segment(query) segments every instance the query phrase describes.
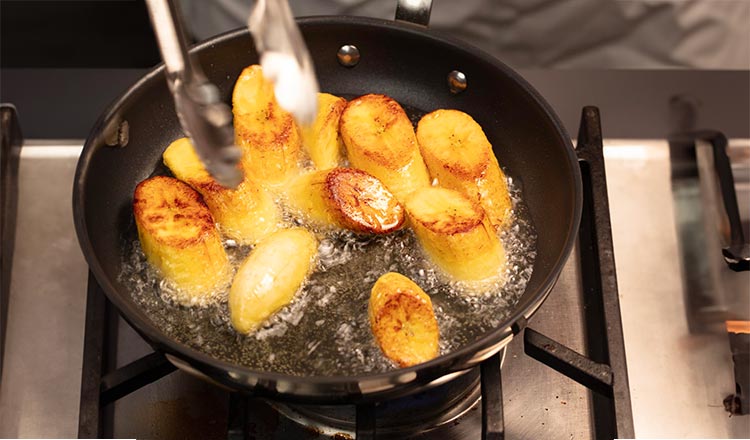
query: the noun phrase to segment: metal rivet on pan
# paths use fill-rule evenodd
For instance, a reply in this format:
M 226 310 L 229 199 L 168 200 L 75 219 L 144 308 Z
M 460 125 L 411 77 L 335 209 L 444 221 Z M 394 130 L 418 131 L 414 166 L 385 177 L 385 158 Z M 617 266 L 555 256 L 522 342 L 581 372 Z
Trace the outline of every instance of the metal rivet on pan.
M 129 141 L 129 124 L 125 119 L 117 123 L 114 120 L 110 125 L 109 129 L 105 131 L 105 142 L 108 146 L 115 147 L 125 147 Z
M 340 47 L 337 53 L 337 57 L 340 64 L 347 67 L 353 67 L 357 65 L 360 59 L 360 54 L 359 50 L 356 46 L 352 45 L 344 45 Z
M 457 94 L 464 91 L 467 87 L 467 79 L 465 74 L 456 70 L 452 70 L 448 75 L 448 83 L 451 93 Z

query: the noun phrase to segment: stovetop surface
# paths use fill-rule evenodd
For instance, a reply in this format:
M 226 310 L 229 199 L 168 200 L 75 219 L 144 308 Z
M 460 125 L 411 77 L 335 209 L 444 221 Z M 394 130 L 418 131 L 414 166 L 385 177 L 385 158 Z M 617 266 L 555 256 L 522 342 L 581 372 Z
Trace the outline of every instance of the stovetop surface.
M 731 360 L 725 334 L 691 335 L 687 328 L 669 171 L 669 155 L 666 141 L 604 141 L 615 254 L 635 431 L 637 437 L 750 437 L 750 416 L 728 417 L 721 400 L 734 391 Z M 81 144 L 45 145 L 31 141 L 23 147 L 20 167 L 18 216 L 4 368 L 0 390 L 0 437 L 73 437 L 77 434 L 87 269 L 77 243 L 72 222 L 71 193 L 75 165 Z M 588 439 L 594 434 L 588 414 L 592 392 L 524 354 L 520 337 L 509 345 L 502 373 L 506 438 Z M 188 438 L 220 438 L 226 435 L 227 394 L 186 374 L 178 371 L 116 403 L 115 411 L 126 416 L 115 418 L 115 437 Z M 548 300 L 531 320 L 530 326 L 580 352 L 585 352 L 577 254 L 573 253 Z M 150 348 L 120 320 L 118 365 L 123 365 L 149 352 Z M 465 423 L 467 430 L 475 429 L 476 423 Z M 476 408 L 465 417 L 476 417 Z

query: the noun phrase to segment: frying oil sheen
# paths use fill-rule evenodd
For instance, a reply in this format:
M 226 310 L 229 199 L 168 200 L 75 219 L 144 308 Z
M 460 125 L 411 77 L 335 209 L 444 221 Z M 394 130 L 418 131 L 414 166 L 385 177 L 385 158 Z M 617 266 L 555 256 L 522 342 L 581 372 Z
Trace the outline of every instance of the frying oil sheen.
M 148 263 L 137 239 L 131 240 L 126 250 L 120 280 L 130 291 L 133 299 L 159 329 L 173 339 L 216 358 L 260 370 L 296 375 L 332 376 L 382 372 L 396 368 L 381 352 L 370 330 L 367 312 L 370 290 L 379 276 L 390 271 L 401 273 L 416 282 L 431 297 L 440 332 L 440 354 L 446 354 L 475 340 L 482 334 L 500 325 L 509 314 L 524 291 L 531 276 L 536 255 L 536 237 L 518 188 L 508 178 L 508 185 L 513 203 L 513 221 L 501 237 L 506 253 L 505 284 L 492 286 L 484 295 L 463 294 L 461 287 L 443 282 L 423 253 L 414 234 L 406 229 L 384 236 L 361 236 L 345 231 L 319 233 L 318 266 L 291 303 L 274 315 L 265 325 L 249 336 L 238 335 L 231 327 L 226 301 L 206 307 L 180 307 L 172 301 L 173 292 Z M 235 268 L 252 249 L 226 242 L 226 247 Z M 229 289 L 221 294 L 225 300 Z

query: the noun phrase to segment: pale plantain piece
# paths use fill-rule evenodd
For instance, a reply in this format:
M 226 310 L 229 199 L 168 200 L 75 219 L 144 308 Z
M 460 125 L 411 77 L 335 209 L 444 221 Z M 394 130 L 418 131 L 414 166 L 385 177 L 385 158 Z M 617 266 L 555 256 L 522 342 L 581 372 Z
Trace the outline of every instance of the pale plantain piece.
M 258 327 L 273 314 L 290 302 L 305 280 L 314 268 L 318 243 L 313 233 L 301 228 L 292 228 L 278 231 L 260 242 L 247 258 L 242 262 L 236 274 L 229 293 L 229 308 L 232 325 L 240 333 L 247 334 Z
M 395 100 L 383 95 L 370 94 L 354 99 L 348 103 L 341 117 L 340 132 L 346 148 L 349 161 L 353 167 L 364 170 L 381 180 L 385 185 L 402 203 L 413 190 L 431 185 L 427 169 L 421 156 L 412 124 L 403 109 Z
M 218 298 L 218 292 L 229 283 L 231 272 L 231 268 L 213 219 L 209 210 L 198 193 L 186 184 L 174 178 L 163 176 L 156 176 L 141 182 L 135 189 L 133 205 L 134 215 L 142 248 L 149 262 L 157 268 L 178 290 L 177 301 L 184 305 L 205 305 Z
M 385 234 L 399 229 L 405 220 L 402 206 L 379 180 L 362 170 L 347 168 L 333 168 L 335 169 L 315 171 L 301 176 L 292 181 L 287 190 L 287 204 L 291 211 L 300 214 L 316 226 L 346 228 L 358 233 L 375 234 Z
M 235 85 L 232 98 L 234 119 L 235 141 L 243 150 L 243 165 L 245 172 L 249 174 L 259 183 L 271 186 L 281 185 L 300 172 L 300 162 L 303 158 L 302 144 L 299 130 L 290 113 L 283 110 L 276 101 L 272 84 L 263 77 L 262 68 L 258 65 L 252 65 L 242 71 Z
M 417 137 L 423 157 L 432 178 L 437 180 L 440 186 L 460 191 L 473 200 L 479 201 L 496 229 L 500 230 L 509 223 L 512 205 L 504 175 L 493 152 L 492 147 L 479 124 L 468 114 L 455 110 L 438 110 L 424 116 L 418 124 Z
M 439 330 L 430 297 L 416 284 L 408 278 L 395 272 L 390 272 L 381 276 L 373 286 L 369 302 L 368 313 L 371 329 L 383 353 L 390 359 L 402 367 L 407 367 L 427 361 L 437 356 L 438 352 Z
M 302 127 L 302 135 L 303 143 L 309 156 L 316 168 L 322 170 L 337 167 L 341 161 L 341 153 L 343 146 L 339 132 L 339 124 L 342 112 L 346 106 L 346 99 L 325 93 L 318 93 L 318 112 L 314 123 L 308 127 Z
M 163 154 L 163 161 L 176 177 L 191 186 L 200 193 L 208 206 L 220 230 L 226 237 L 234 240 L 241 244 L 253 244 L 277 230 L 281 221 L 281 213 L 270 194 L 262 187 L 256 183 L 246 174 L 244 179 L 236 189 L 229 189 L 220 185 L 212 178 L 204 167 L 188 138 L 181 138 L 171 143 Z
M 455 281 L 474 282 L 493 282 L 501 279 L 505 262 L 505 253 L 498 236 L 480 205 L 459 192 L 441 187 L 431 187 L 418 190 L 408 197 L 404 205 L 410 223 L 423 247 L 433 262 Z

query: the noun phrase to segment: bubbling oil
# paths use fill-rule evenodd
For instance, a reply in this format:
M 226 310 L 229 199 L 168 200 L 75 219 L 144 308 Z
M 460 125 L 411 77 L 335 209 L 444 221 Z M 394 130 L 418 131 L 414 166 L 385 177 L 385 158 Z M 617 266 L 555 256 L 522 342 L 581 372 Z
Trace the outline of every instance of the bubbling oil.
M 386 272 L 398 272 L 412 279 L 431 297 L 440 332 L 440 354 L 446 354 L 476 340 L 480 335 L 498 326 L 507 318 L 525 289 L 533 269 L 536 237 L 518 188 L 509 177 L 508 184 L 513 204 L 512 223 L 500 236 L 506 253 L 505 283 L 492 286 L 483 294 L 466 295 L 461 286 L 445 282 L 424 254 L 412 230 L 406 229 L 384 236 L 362 236 L 346 231 L 316 231 L 319 240 L 317 268 L 291 302 L 274 315 L 258 330 L 248 336 L 237 334 L 232 328 L 226 301 L 202 307 L 182 307 L 172 300 L 174 292 L 147 261 L 135 233 L 126 247 L 119 281 L 128 288 L 135 302 L 159 329 L 171 338 L 215 358 L 258 370 L 309 376 L 355 375 L 388 371 L 397 368 L 381 352 L 371 332 L 367 312 L 370 290 L 377 279 Z M 227 241 L 225 247 L 234 267 L 245 258 L 252 249 Z M 228 292 L 220 292 L 220 298 L 226 298 Z

